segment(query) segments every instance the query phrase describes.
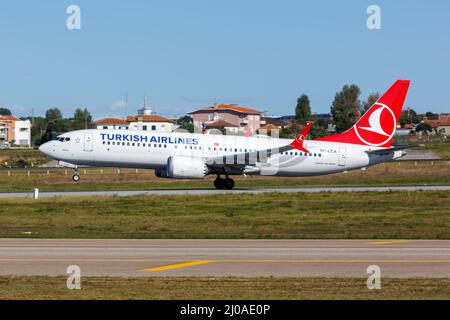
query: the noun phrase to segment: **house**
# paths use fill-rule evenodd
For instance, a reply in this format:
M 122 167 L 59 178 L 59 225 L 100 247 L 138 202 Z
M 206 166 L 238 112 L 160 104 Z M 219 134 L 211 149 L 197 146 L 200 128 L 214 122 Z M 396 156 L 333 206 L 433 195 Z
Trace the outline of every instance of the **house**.
M 423 120 L 424 122 L 430 124 L 433 129 L 434 133 L 440 134 L 446 136 L 450 136 L 450 115 L 446 114 L 441 114 L 438 119 L 431 120 L 426 118 L 428 117 L 424 117 Z
M 194 127 L 199 128 L 206 129 L 214 127 L 216 129 L 229 129 L 235 132 L 244 132 L 248 130 L 255 133 L 261 126 L 261 118 L 262 112 L 252 109 L 246 107 L 242 107 L 234 104 L 218 104 L 216 105 L 199 109 L 189 113 L 193 120 Z
M 170 119 L 157 115 L 152 114 L 150 115 L 127 116 L 127 119 L 129 130 L 133 130 L 156 131 L 166 131 L 170 132 L 175 130 L 178 126 L 174 120 Z
M 99 129 L 120 129 L 127 130 L 128 128 L 128 124 L 127 120 L 123 119 L 115 118 L 104 118 L 93 122 L 91 126 L 92 128 Z
M 112 129 L 133 130 L 156 131 L 174 131 L 178 126 L 174 120 L 170 119 L 154 114 L 153 114 L 151 110 L 144 106 L 144 108 L 138 110 L 138 115 L 134 116 L 128 116 L 127 119 L 111 118 L 105 118 L 97 120 L 92 123 L 91 127 L 98 129 Z
M 19 146 L 22 147 L 31 147 L 31 122 L 28 120 L 21 120 L 15 117 L 11 116 L 0 116 L 0 146 L 3 147 Z
M 260 129 L 264 129 L 264 127 L 269 126 L 271 126 L 266 128 L 266 129 L 270 129 L 270 128 L 274 129 L 273 125 L 274 126 L 276 126 L 280 130 L 284 128 L 289 127 L 290 123 L 287 121 L 281 119 L 281 117 L 262 117 L 261 124 L 261 125 L 265 125 Z

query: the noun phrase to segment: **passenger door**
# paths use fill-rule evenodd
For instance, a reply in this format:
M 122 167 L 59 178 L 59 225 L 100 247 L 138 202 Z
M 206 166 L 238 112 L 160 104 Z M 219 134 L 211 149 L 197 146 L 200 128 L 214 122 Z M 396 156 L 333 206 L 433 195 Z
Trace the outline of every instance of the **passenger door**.
M 84 151 L 91 152 L 93 151 L 93 134 L 91 133 L 85 133 L 84 136 Z
M 341 166 L 345 166 L 346 162 L 346 149 L 345 147 L 341 147 L 339 148 L 339 152 L 338 165 Z

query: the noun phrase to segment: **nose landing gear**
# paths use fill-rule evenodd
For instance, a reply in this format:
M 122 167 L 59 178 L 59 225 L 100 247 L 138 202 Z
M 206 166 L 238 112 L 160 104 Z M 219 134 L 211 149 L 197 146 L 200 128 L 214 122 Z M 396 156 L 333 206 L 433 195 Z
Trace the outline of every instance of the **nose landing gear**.
M 234 180 L 230 178 L 227 175 L 225 179 L 222 178 L 218 175 L 214 182 L 214 184 L 215 188 L 220 190 L 225 189 L 230 190 L 234 188 L 235 184 Z
M 80 179 L 80 177 L 78 173 L 76 171 L 75 174 L 72 176 L 72 180 L 76 182 L 78 182 Z

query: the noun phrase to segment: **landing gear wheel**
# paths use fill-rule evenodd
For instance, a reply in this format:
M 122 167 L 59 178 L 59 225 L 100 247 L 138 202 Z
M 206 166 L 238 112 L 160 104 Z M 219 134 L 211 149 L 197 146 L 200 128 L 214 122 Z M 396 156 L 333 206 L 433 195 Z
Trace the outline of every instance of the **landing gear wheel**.
M 78 182 L 80 180 L 80 176 L 76 173 L 77 174 L 74 174 L 72 178 L 74 180 L 72 181 Z
M 214 184 L 215 188 L 220 190 L 225 188 L 225 179 L 219 177 L 215 179 Z
M 224 181 L 224 185 L 225 189 L 230 190 L 234 188 L 235 184 L 234 180 L 230 178 L 226 178 Z

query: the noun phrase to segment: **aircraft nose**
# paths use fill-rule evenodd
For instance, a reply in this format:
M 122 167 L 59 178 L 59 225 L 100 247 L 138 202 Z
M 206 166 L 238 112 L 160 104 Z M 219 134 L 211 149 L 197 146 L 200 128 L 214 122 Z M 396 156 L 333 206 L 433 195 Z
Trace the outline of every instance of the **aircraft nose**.
M 49 154 L 50 150 L 50 146 L 49 142 L 47 142 L 39 146 L 39 151 L 47 155 Z

